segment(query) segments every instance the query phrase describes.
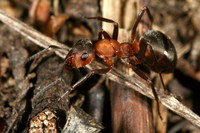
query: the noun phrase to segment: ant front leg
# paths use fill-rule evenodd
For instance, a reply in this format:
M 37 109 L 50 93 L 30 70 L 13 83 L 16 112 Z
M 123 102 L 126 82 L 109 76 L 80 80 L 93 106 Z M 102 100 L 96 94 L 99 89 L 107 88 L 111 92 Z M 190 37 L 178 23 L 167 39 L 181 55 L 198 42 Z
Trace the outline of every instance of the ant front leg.
M 160 112 L 159 104 L 159 100 L 158 96 L 156 92 L 156 90 L 150 78 L 144 74 L 141 70 L 136 67 L 137 66 L 130 65 L 130 66 L 137 75 L 138 75 L 145 80 L 148 84 L 149 85 L 150 85 L 155 99 L 157 103 L 157 111 L 159 116 L 162 121 L 163 121 L 163 119 Z
M 32 59 L 34 63 L 31 64 L 29 71 L 32 71 L 37 65 L 39 63 L 43 60 L 42 59 L 48 56 L 50 56 L 50 54 L 55 53 L 53 52 L 57 49 L 62 49 L 60 47 L 52 45 L 50 45 L 50 46 L 46 48 L 31 56 L 22 64 L 24 65 L 31 61 Z
M 101 17 L 84 17 L 87 19 L 95 19 L 100 21 L 109 23 L 113 23 L 114 27 L 112 37 L 112 39 L 117 40 L 118 38 L 118 23 L 112 20 Z
M 131 36 L 132 42 L 135 40 L 136 32 L 136 30 L 140 21 L 141 21 L 142 17 L 146 11 L 147 13 L 147 14 L 151 22 L 150 26 L 149 27 L 150 30 L 152 28 L 153 18 L 148 8 L 149 7 L 144 6 L 141 10 L 137 17 L 133 27 L 132 30 Z
M 93 75 L 98 74 L 104 74 L 108 72 L 112 69 L 112 66 L 110 66 L 110 67 L 102 69 L 96 69 L 92 70 L 78 81 L 73 85 L 71 86 L 70 90 L 66 91 L 61 97 L 61 99 L 65 96 L 67 95 L 72 91 L 86 80 Z
M 59 47 L 51 45 L 52 46 L 50 46 L 35 54 L 28 58 L 24 63 L 25 64 L 34 59 L 43 55 L 49 51 L 55 49 L 61 49 Z

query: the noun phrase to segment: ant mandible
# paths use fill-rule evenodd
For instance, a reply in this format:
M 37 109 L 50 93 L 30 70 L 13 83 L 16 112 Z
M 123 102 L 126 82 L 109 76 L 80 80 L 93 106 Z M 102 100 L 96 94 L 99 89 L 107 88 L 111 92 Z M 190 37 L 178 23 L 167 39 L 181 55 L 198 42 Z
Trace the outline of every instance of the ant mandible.
M 164 84 L 161 73 L 168 73 L 172 72 L 175 67 L 177 60 L 177 56 L 175 48 L 171 41 L 166 35 L 159 31 L 152 30 L 151 27 L 153 19 L 148 8 L 144 6 L 137 17 L 132 29 L 131 38 L 131 42 L 126 42 L 120 43 L 117 41 L 118 35 L 118 23 L 112 20 L 101 17 L 85 17 L 88 19 L 95 19 L 103 22 L 112 23 L 114 26 L 112 37 L 105 31 L 103 30 L 99 32 L 99 38 L 97 43 L 93 45 L 92 42 L 87 39 L 82 39 L 77 42 L 72 48 L 69 52 L 65 59 L 64 67 L 68 69 L 85 67 L 85 65 L 90 64 L 95 58 L 95 54 L 99 57 L 107 64 L 107 68 L 100 69 L 96 69 L 91 71 L 74 85 L 72 86 L 71 91 L 92 75 L 97 74 L 104 74 L 111 70 L 113 65 L 113 57 L 117 56 L 126 64 L 130 67 L 142 78 L 150 85 L 156 101 L 159 105 L 158 97 L 155 89 L 150 77 L 145 75 L 143 71 L 138 68 L 138 64 L 142 64 L 151 70 L 159 74 L 164 90 L 168 91 Z M 145 12 L 146 12 L 148 16 L 151 21 L 151 25 L 149 26 L 149 30 L 142 35 L 139 40 L 140 41 L 136 40 L 136 31 L 139 23 L 141 19 Z M 157 106 L 157 110 L 160 117 L 162 119 L 160 112 L 159 106 Z

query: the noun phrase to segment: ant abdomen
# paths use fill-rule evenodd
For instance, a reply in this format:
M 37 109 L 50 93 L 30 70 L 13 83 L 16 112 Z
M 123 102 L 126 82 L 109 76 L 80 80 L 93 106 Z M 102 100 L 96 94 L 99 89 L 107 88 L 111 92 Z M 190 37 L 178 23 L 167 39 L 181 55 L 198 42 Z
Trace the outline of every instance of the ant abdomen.
M 158 73 L 169 73 L 173 71 L 175 67 L 177 60 L 177 54 L 174 46 L 170 39 L 164 34 L 163 33 L 159 31 L 150 30 L 142 35 L 140 39 L 140 45 L 146 45 L 147 46 L 146 49 L 144 56 L 144 57 L 142 60 L 143 64 L 144 64 L 150 69 Z M 150 51 L 152 50 L 153 52 Z M 139 46 L 141 47 L 143 46 Z

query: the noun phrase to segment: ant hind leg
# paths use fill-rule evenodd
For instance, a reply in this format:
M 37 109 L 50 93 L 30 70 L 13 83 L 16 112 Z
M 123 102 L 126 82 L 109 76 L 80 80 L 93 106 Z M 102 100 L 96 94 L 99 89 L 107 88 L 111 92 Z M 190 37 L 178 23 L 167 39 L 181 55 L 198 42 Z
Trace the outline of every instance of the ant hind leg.
M 139 45 L 140 43 L 140 52 L 138 54 L 138 59 L 141 61 L 144 57 L 144 55 L 147 49 L 148 46 L 150 50 L 150 52 L 154 60 L 155 64 L 155 69 L 158 71 L 159 70 L 157 66 L 158 62 L 156 56 L 152 47 L 152 46 L 145 41 L 144 40 L 140 40 Z M 161 73 L 158 73 L 163 87 L 166 92 L 167 90 L 167 93 L 170 93 L 169 88 L 168 90 L 164 83 Z
M 146 80 L 146 82 L 150 85 L 155 99 L 157 104 L 157 111 L 159 116 L 162 121 L 163 121 L 163 119 L 161 115 L 159 104 L 159 99 L 155 88 L 150 78 L 144 74 L 141 70 L 136 67 L 137 66 L 130 65 L 130 66 L 137 75 L 138 75 L 145 80 Z
M 169 95 L 170 91 L 166 86 L 165 86 L 162 75 L 160 74 L 162 73 L 158 73 L 163 87 L 166 93 L 167 92 Z M 154 59 L 155 64 L 158 64 L 158 62 L 153 49 L 151 45 L 148 45 L 150 49 L 150 53 L 151 53 Z M 157 65 L 155 65 L 155 67 L 158 71 Z

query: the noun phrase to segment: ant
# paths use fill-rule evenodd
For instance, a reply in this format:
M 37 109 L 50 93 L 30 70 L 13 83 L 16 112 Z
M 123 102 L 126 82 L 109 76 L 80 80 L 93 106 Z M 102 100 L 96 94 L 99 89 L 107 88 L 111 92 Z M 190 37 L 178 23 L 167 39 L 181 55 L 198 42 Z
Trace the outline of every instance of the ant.
M 105 31 L 103 30 L 100 31 L 97 43 L 93 45 L 92 42 L 87 39 L 80 40 L 74 45 L 65 58 L 64 67 L 68 69 L 85 67 L 85 65 L 90 64 L 95 58 L 95 54 L 99 57 L 107 64 L 107 68 L 100 69 L 96 69 L 91 71 L 74 85 L 71 88 L 69 92 L 76 88 L 80 84 L 91 76 L 95 74 L 104 74 L 111 70 L 113 66 L 114 62 L 113 57 L 117 56 L 126 64 L 135 71 L 135 73 L 145 80 L 151 87 L 153 94 L 158 105 L 159 103 L 159 99 L 153 84 L 149 76 L 145 75 L 143 71 L 139 69 L 138 64 L 142 64 L 148 68 L 148 69 L 153 71 L 159 74 L 164 90 L 169 92 L 169 90 L 165 87 L 161 73 L 168 73 L 172 72 L 175 67 L 177 60 L 177 56 L 175 48 L 171 41 L 166 35 L 159 31 L 152 30 L 151 27 L 153 19 L 149 10 L 145 5 L 141 10 L 137 17 L 132 29 L 131 36 L 131 42 L 126 42 L 120 43 L 117 41 L 118 37 L 118 23 L 112 20 L 101 17 L 84 17 L 87 19 L 93 19 L 104 22 L 111 23 L 115 26 L 114 27 L 112 37 Z M 139 42 L 136 38 L 136 31 L 139 23 L 141 19 L 145 12 L 146 12 L 151 22 L 150 26 L 148 31 L 143 34 L 139 39 Z M 159 105 L 157 107 L 157 111 L 162 121 L 163 120 L 160 112 Z M 63 96 L 67 93 L 66 92 Z

